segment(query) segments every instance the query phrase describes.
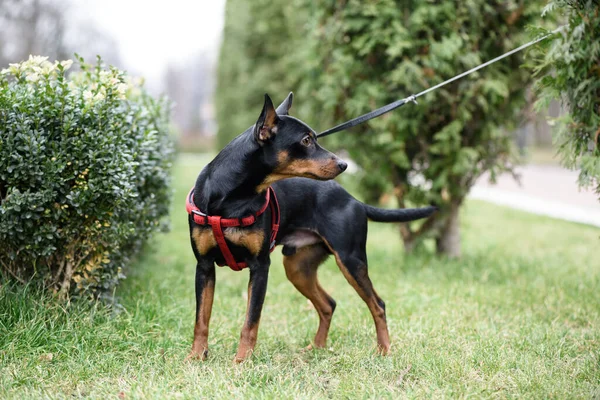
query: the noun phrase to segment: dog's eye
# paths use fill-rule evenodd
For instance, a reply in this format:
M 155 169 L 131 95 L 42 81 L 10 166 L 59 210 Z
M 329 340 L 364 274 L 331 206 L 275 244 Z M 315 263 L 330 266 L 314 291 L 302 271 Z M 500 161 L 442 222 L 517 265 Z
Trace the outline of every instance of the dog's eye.
M 310 136 L 308 135 L 307 135 L 301 140 L 301 144 L 306 147 L 308 147 L 312 144 L 312 140 Z

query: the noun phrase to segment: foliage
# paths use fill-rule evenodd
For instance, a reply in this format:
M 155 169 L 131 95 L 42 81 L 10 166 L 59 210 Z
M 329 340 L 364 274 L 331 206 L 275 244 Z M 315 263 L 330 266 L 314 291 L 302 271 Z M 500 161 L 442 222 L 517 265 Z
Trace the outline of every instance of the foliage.
M 252 90 L 253 99 L 270 86 L 287 85 L 297 90 L 297 103 L 310 105 L 310 110 L 294 111 L 304 119 L 318 121 L 318 128 L 323 129 L 393 101 L 421 91 L 518 46 L 527 39 L 523 28 L 539 20 L 542 1 L 411 1 L 400 3 L 392 0 L 369 2 L 354 0 L 321 2 L 299 1 L 297 13 L 308 13 L 305 26 L 291 21 L 282 32 L 278 18 L 261 18 L 268 32 L 258 36 L 241 21 L 240 14 L 247 18 L 247 24 L 259 24 L 253 13 L 239 10 L 236 0 L 229 0 L 226 24 L 232 29 L 236 27 L 245 34 L 244 41 L 258 50 L 235 52 L 253 84 L 246 87 L 228 79 L 220 79 L 220 93 Z M 456 235 L 458 210 L 470 188 L 485 171 L 493 177 L 500 172 L 512 170 L 514 163 L 512 141 L 508 132 L 517 121 L 525 100 L 529 73 L 521 68 L 521 55 L 515 55 L 421 98 L 418 106 L 410 105 L 345 133 L 339 133 L 324 140 L 324 144 L 346 149 L 362 169 L 361 187 L 368 202 L 375 202 L 385 193 L 394 193 L 400 206 L 435 203 L 441 206 L 442 211 L 415 230 L 403 225 L 401 234 L 408 248 L 412 248 L 428 235 L 438 238 L 438 250 L 456 255 L 458 246 L 449 244 L 448 238 Z M 250 104 L 236 104 L 221 94 L 218 107 L 231 112 L 219 116 L 220 136 L 232 115 L 244 112 Z M 269 6 L 256 7 L 268 13 L 285 12 L 289 6 L 283 1 L 271 1 Z M 222 55 L 231 54 L 234 37 L 226 27 Z M 285 71 L 291 77 L 279 80 L 282 71 L 281 60 L 295 60 Z M 223 56 L 219 70 L 230 68 Z M 291 35 L 294 47 L 291 52 L 286 46 Z M 277 78 L 271 81 L 266 69 Z M 245 116 L 247 125 L 255 120 Z M 258 105 L 248 108 L 254 113 Z
M 122 270 L 153 232 L 164 227 L 170 199 L 169 172 L 173 151 L 167 128 L 169 108 L 165 100 L 155 100 L 144 91 L 140 81 L 134 81 L 115 68 L 105 68 L 99 59 L 95 67 L 80 61 L 81 72 L 68 76 L 64 73 L 72 64 L 71 60 L 53 63 L 39 56 L 3 69 L 0 81 L 0 264 L 2 272 L 23 282 L 32 279 L 67 294 L 92 295 L 111 289 L 124 276 Z
M 302 22 L 307 14 L 302 7 L 302 0 L 282 1 L 260 0 L 228 0 L 226 4 L 224 32 L 219 61 L 215 101 L 219 128 L 218 135 L 218 145 L 221 149 L 232 139 L 256 122 L 262 106 L 265 91 L 275 100 L 283 100 L 290 90 L 296 86 L 295 82 L 299 79 L 295 73 L 301 70 L 302 56 L 307 49 L 303 44 Z
M 535 86 L 539 99 L 537 103 L 538 108 L 543 109 L 554 99 L 559 99 L 568 112 L 555 120 L 559 126 L 555 131 L 554 142 L 564 165 L 573 169 L 579 169 L 579 184 L 583 187 L 593 187 L 600 196 L 600 2 L 591 0 L 551 0 L 544 11 L 551 15 L 556 15 L 568 21 L 566 27 L 556 39 L 549 43 L 538 52 L 534 53 L 532 63 L 538 79 Z

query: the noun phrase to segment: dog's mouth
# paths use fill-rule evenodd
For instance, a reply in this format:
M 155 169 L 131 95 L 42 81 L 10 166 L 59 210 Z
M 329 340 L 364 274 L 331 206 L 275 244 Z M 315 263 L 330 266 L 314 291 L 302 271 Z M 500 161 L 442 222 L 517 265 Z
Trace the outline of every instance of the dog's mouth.
M 341 170 L 337 170 L 331 171 L 332 170 L 328 170 L 323 174 L 318 174 L 314 175 L 314 179 L 324 180 L 328 180 L 336 178 L 342 171 Z
M 304 177 L 314 179 L 320 180 L 323 179 L 322 177 L 316 174 L 309 172 L 306 173 L 302 176 Z
M 339 166 L 340 161 L 336 159 L 327 160 L 325 163 L 321 160 L 301 159 L 303 160 L 294 160 L 286 164 L 276 172 L 291 177 L 295 176 L 298 177 L 304 177 L 319 180 L 326 180 L 333 179 L 344 170 Z
M 314 169 L 306 170 L 301 171 L 300 176 L 317 180 L 328 180 L 333 179 L 339 175 L 344 170 L 334 165 L 330 165 L 333 163 L 328 163 L 324 165 L 318 165 L 318 167 Z
M 323 181 L 332 179 L 338 176 L 342 171 L 337 172 L 329 171 L 323 171 L 323 173 L 320 173 L 308 171 L 305 171 L 301 173 L 289 174 L 280 174 L 283 176 L 288 177 L 286 178 L 301 177 Z
M 290 162 L 283 162 L 273 173 L 269 174 L 257 188 L 257 192 L 263 192 L 268 186 L 277 181 L 284 179 L 296 177 L 302 177 L 322 181 L 333 179 L 346 169 L 347 164 L 337 158 L 333 158 L 326 160 L 320 159 L 297 159 Z
M 326 175 L 319 175 L 308 173 L 302 176 L 303 177 L 321 181 L 325 181 L 330 180 L 335 178 L 338 174 Z

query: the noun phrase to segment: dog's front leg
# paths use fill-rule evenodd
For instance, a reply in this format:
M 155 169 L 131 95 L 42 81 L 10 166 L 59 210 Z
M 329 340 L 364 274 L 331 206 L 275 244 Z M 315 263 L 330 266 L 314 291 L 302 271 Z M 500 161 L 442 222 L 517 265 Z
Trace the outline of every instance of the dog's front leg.
M 259 324 L 267 287 L 269 267 L 270 267 L 270 260 L 268 256 L 264 259 L 249 264 L 250 271 L 250 275 L 248 287 L 248 297 L 246 318 L 241 333 L 240 343 L 234 361 L 239 363 L 243 361 L 252 354 L 256 343 Z
M 205 360 L 208 354 L 208 342 L 209 324 L 214 296 L 215 278 L 215 267 L 212 260 L 200 258 L 197 263 L 195 281 L 196 303 L 196 318 L 194 332 L 194 338 L 191 352 L 188 356 L 188 359 L 196 359 Z

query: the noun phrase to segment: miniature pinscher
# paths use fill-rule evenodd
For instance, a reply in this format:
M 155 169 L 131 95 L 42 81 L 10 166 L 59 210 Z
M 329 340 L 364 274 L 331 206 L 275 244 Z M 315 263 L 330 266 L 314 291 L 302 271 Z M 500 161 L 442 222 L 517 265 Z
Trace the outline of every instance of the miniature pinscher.
M 289 115 L 293 97 L 292 92 L 276 110 L 267 94 L 257 123 L 235 138 L 202 170 L 188 198 L 189 225 L 192 248 L 197 261 L 195 281 L 196 301 L 196 316 L 192 349 L 188 358 L 204 360 L 208 353 L 208 334 L 215 287 L 215 263 L 238 270 L 247 266 L 249 270 L 247 312 L 235 361 L 241 362 L 251 354 L 255 346 L 261 313 L 266 293 L 271 251 L 275 245 L 283 245 L 284 265 L 287 276 L 296 289 L 312 302 L 319 316 L 319 327 L 311 347 L 324 348 L 336 302 L 321 286 L 317 278 L 317 269 L 329 255 L 333 255 L 341 272 L 367 305 L 375 322 L 379 353 L 389 353 L 390 344 L 384 303 L 376 292 L 368 275 L 366 250 L 367 220 L 383 222 L 405 222 L 427 217 L 435 211 L 436 207 L 390 210 L 376 208 L 362 203 L 353 197 L 333 179 L 347 168 L 347 164 L 317 143 L 315 131 L 302 121 Z

